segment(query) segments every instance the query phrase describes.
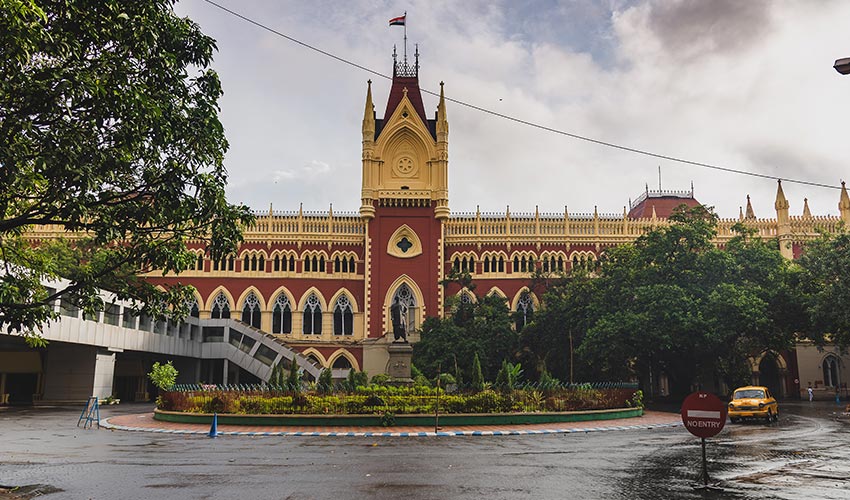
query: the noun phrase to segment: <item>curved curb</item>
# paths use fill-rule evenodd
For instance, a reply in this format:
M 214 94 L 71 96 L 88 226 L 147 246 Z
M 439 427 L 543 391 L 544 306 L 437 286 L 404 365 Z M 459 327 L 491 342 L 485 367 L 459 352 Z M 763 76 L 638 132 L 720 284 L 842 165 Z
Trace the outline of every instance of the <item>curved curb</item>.
M 672 423 L 598 427 L 588 428 L 558 428 L 548 429 L 473 431 L 418 432 L 335 432 L 281 431 L 275 432 L 261 431 L 257 432 L 237 431 L 219 431 L 216 435 L 229 436 L 253 436 L 316 437 L 441 437 L 464 436 L 512 436 L 583 433 L 613 431 L 638 430 L 648 430 L 662 428 L 682 427 L 682 422 Z M 196 430 L 166 429 L 142 427 L 135 427 L 111 424 L 108 418 L 101 420 L 101 427 L 113 430 L 134 431 L 172 434 L 193 435 L 208 435 L 209 431 Z

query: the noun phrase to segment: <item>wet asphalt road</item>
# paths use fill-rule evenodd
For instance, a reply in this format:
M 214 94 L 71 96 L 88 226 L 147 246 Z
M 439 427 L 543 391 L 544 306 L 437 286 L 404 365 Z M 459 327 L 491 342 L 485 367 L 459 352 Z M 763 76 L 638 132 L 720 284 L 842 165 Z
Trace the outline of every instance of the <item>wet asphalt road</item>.
M 80 409 L 15 408 L 0 410 L 0 486 L 42 485 L 29 488 L 51 499 L 243 498 L 248 499 L 452 499 L 456 498 L 519 499 L 605 498 L 610 499 L 725 498 L 756 499 L 850 499 L 850 421 L 834 403 L 784 403 L 782 417 L 777 424 L 728 424 L 719 436 L 708 441 L 709 472 L 723 492 L 699 492 L 691 487 L 700 481 L 700 442 L 681 428 L 558 435 L 479 437 L 379 438 L 303 437 L 206 437 L 103 430 L 83 430 L 76 427 Z M 104 415 L 150 411 L 150 406 L 123 406 L 103 411 Z M 1 499 L 15 497 L 0 492 Z

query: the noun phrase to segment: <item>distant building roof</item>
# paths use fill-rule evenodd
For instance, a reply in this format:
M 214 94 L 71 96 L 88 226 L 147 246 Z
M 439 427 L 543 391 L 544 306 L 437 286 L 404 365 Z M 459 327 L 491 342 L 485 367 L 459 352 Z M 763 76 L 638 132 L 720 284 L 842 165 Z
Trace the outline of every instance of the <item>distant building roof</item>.
M 693 188 L 689 191 L 674 191 L 664 190 L 652 191 L 648 189 L 634 201 L 630 203 L 630 210 L 628 214 L 628 218 L 648 218 L 652 217 L 654 208 L 656 217 L 661 218 L 667 218 L 673 213 L 674 209 L 683 204 L 690 208 L 698 206 L 702 204 L 693 197 Z

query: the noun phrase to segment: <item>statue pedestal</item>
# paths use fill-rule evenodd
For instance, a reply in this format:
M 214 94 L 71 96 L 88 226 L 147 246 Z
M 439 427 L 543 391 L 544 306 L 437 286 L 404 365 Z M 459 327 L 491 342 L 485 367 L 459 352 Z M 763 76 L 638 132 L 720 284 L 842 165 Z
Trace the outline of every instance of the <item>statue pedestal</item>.
M 394 383 L 403 384 L 412 384 L 411 373 L 411 361 L 413 348 L 409 343 L 395 342 L 388 345 L 387 349 L 389 354 L 389 359 L 387 367 L 387 371 Z

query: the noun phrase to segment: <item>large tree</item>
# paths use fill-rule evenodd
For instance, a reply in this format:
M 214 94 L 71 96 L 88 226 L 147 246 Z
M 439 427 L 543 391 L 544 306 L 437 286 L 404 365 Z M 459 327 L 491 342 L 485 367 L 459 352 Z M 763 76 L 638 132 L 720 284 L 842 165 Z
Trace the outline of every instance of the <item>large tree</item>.
M 591 325 L 579 351 L 611 377 L 622 378 L 636 372 L 645 380 L 663 370 L 670 377 L 674 393 L 684 393 L 693 382 L 709 383 L 721 379 L 730 384 L 738 383 L 745 370 L 747 358 L 765 349 L 782 349 L 790 346 L 797 325 L 788 318 L 799 318 L 793 311 L 792 274 L 790 265 L 781 257 L 775 241 L 766 242 L 756 239 L 741 225 L 737 229 L 741 233 L 720 250 L 711 243 L 715 235 L 716 215 L 702 207 L 675 212 L 670 219 L 671 224 L 652 230 L 631 244 L 609 251 L 596 284 Z
M 804 301 L 809 323 L 806 329 L 808 336 L 819 345 L 832 341 L 843 348 L 850 346 L 850 274 L 850 233 L 842 232 L 834 235 L 825 234 L 819 239 L 808 244 L 804 254 L 799 261 L 801 268 L 801 282 L 804 293 Z
M 184 314 L 192 289 L 178 285 L 162 292 L 137 277 L 152 270 L 180 273 L 197 258 L 187 250 L 187 242 L 202 242 L 213 258 L 233 250 L 241 238 L 240 224 L 251 223 L 252 217 L 247 207 L 230 205 L 225 198 L 226 173 L 223 162 L 227 144 L 218 116 L 221 87 L 216 73 L 209 68 L 215 44 L 193 21 L 175 16 L 172 0 L 0 0 L 0 155 L 0 325 L 38 340 L 36 330 L 53 316 L 51 305 L 61 294 L 90 310 L 99 308 L 98 287 L 115 292 L 119 298 L 140 301 L 153 315 Z M 26 232 L 33 227 L 48 225 L 60 237 L 35 242 Z M 44 279 L 67 278 L 71 286 L 54 292 L 41 285 Z
M 531 287 L 543 297 L 543 307 L 535 314 L 534 321 L 521 331 L 519 340 L 522 364 L 526 367 L 525 372 L 532 379 L 538 377 L 545 371 L 559 379 L 572 382 L 590 380 L 596 373 L 592 366 L 588 366 L 576 353 L 577 349 L 581 344 L 592 319 L 591 308 L 597 288 L 597 281 L 586 269 L 578 267 L 566 275 L 538 272 L 533 277 Z
M 456 366 L 464 380 L 472 380 L 472 363 L 477 352 L 484 376 L 487 380 L 494 380 L 504 360 L 514 361 L 517 349 L 517 334 L 513 329 L 507 303 L 505 298 L 495 294 L 480 297 L 474 294 L 475 286 L 469 274 L 465 273 L 460 275 L 452 275 L 442 284 L 445 286 L 452 282 L 458 284 L 474 297 L 467 301 L 460 300 L 456 297 L 451 297 L 447 302 L 450 315 L 446 319 L 428 318 L 422 326 L 420 341 L 414 345 L 413 361 L 427 376 L 434 376 L 439 366 L 443 372 L 455 372 Z

